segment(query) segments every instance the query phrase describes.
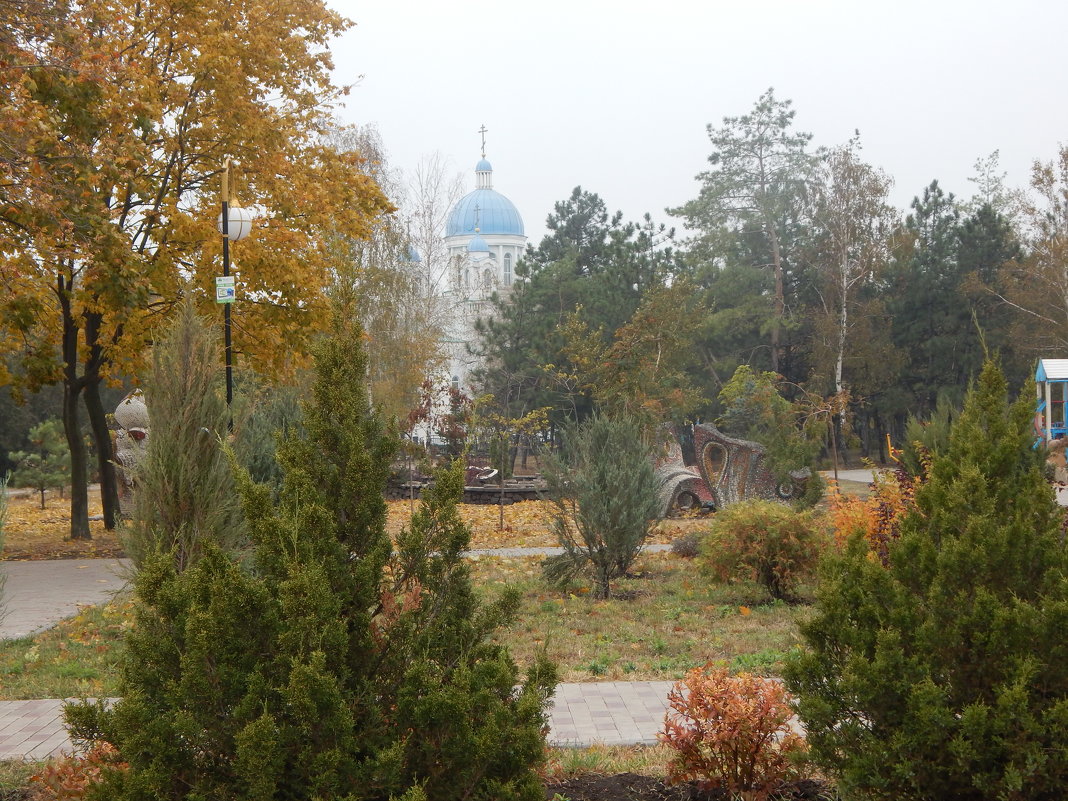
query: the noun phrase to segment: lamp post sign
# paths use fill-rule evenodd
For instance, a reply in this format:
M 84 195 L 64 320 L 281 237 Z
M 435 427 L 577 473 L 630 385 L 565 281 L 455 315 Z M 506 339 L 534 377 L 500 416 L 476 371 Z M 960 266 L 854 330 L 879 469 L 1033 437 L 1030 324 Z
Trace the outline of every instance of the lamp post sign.
M 232 360 L 231 307 L 236 297 L 235 280 L 230 274 L 230 242 L 239 240 L 247 236 L 251 229 L 252 218 L 249 212 L 239 207 L 230 205 L 229 176 L 231 162 L 228 157 L 224 163 L 221 179 L 221 212 L 218 222 L 218 229 L 222 237 L 223 277 L 216 277 L 216 302 L 224 305 L 224 327 L 226 390 L 226 399 L 228 408 L 232 406 L 233 393 Z M 228 428 L 232 431 L 233 422 L 231 417 Z
M 215 278 L 216 290 L 216 302 L 222 304 L 229 304 L 234 302 L 236 294 L 235 283 L 235 276 L 220 276 Z

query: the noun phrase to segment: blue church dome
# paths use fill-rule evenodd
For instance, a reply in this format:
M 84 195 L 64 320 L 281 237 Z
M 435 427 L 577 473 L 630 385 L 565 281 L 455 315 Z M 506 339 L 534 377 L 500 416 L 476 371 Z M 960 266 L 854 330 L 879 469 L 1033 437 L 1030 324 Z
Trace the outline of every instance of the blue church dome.
M 492 171 L 492 167 L 489 161 L 483 158 L 476 164 L 476 172 Z
M 446 227 L 446 236 L 475 234 L 476 224 L 481 234 L 525 235 L 523 223 L 516 207 L 504 196 L 492 189 L 477 189 L 462 198 L 453 209 L 449 216 Z
M 490 249 L 484 239 L 477 233 L 474 238 L 468 243 L 467 251 L 473 253 L 489 253 Z

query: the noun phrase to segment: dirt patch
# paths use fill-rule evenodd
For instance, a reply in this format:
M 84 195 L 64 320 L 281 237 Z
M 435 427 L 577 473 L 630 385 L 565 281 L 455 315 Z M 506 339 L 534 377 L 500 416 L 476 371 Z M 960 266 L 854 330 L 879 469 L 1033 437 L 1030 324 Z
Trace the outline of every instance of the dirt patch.
M 629 773 L 607 775 L 587 774 L 546 784 L 545 798 L 550 801 L 558 796 L 574 801 L 730 801 L 730 794 L 720 791 L 701 791 L 691 783 L 669 786 L 663 779 Z M 806 780 L 785 786 L 771 798 L 777 801 L 830 801 L 838 797 L 831 788 L 821 782 Z

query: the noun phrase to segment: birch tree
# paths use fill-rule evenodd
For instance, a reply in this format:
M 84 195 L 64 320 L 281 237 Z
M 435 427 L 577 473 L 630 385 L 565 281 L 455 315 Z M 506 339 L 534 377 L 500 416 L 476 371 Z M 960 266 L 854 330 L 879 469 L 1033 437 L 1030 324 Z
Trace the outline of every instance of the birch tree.
M 872 287 L 880 270 L 889 258 L 889 238 L 897 223 L 897 212 L 887 201 L 893 181 L 882 172 L 858 159 L 859 139 L 855 137 L 847 144 L 829 151 L 821 161 L 818 180 L 812 184 L 813 220 L 816 225 L 817 259 L 823 281 L 821 295 L 823 314 L 834 322 L 830 351 L 833 361 L 834 392 L 840 395 L 846 388 L 845 374 L 854 323 L 853 316 L 872 296 L 862 291 Z
M 1068 147 L 1062 145 L 1055 160 L 1048 162 L 1035 161 L 1032 169 L 1031 186 L 1033 194 L 1024 205 L 1022 217 L 1025 227 L 1025 242 L 1028 252 L 1024 258 L 1006 263 L 1000 273 L 995 295 L 1017 312 L 1017 340 L 1034 353 L 1062 353 L 1068 349 Z

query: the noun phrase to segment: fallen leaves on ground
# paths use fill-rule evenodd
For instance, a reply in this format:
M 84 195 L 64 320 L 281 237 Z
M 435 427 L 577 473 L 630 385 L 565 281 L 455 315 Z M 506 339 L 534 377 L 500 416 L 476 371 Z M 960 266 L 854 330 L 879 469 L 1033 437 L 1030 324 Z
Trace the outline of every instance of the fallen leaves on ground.
M 553 547 L 559 545 L 551 531 L 549 524 L 553 504 L 548 501 L 530 500 L 503 506 L 503 527 L 500 520 L 501 506 L 488 504 L 460 504 L 460 516 L 472 531 L 471 548 L 478 549 L 517 547 Z M 648 542 L 652 544 L 669 544 L 677 538 L 704 528 L 709 523 L 707 518 L 674 518 L 657 522 L 652 528 Z M 407 500 L 388 502 L 388 518 L 387 529 L 392 537 L 410 524 L 413 509 L 418 509 L 418 500 L 413 504 Z
M 50 492 L 46 497 L 45 509 L 41 509 L 39 495 L 9 497 L 5 545 L 0 560 L 28 560 L 78 558 L 111 558 L 123 556 L 121 542 L 115 532 L 107 532 L 99 519 L 89 522 L 93 540 L 77 541 L 69 540 L 70 500 Z M 552 547 L 558 544 L 549 527 L 552 503 L 535 499 L 503 506 L 503 527 L 500 518 L 500 506 L 488 504 L 460 504 L 460 516 L 472 531 L 471 547 L 477 549 L 516 547 Z M 707 526 L 708 518 L 674 518 L 657 522 L 652 528 L 649 543 L 664 544 Z M 393 537 L 410 524 L 413 508 L 418 509 L 419 501 L 387 501 L 388 512 L 387 531 Z M 99 491 L 95 486 L 89 492 L 89 515 L 98 516 L 102 514 Z
M 122 547 L 116 534 L 105 530 L 102 520 L 90 520 L 92 540 L 70 540 L 70 499 L 51 492 L 46 493 L 45 508 L 41 508 L 40 493 L 20 494 L 8 498 L 7 518 L 4 527 L 4 546 L 0 559 L 14 561 L 77 558 L 113 558 L 122 555 Z M 91 487 L 89 491 L 89 517 L 102 515 L 99 488 Z

